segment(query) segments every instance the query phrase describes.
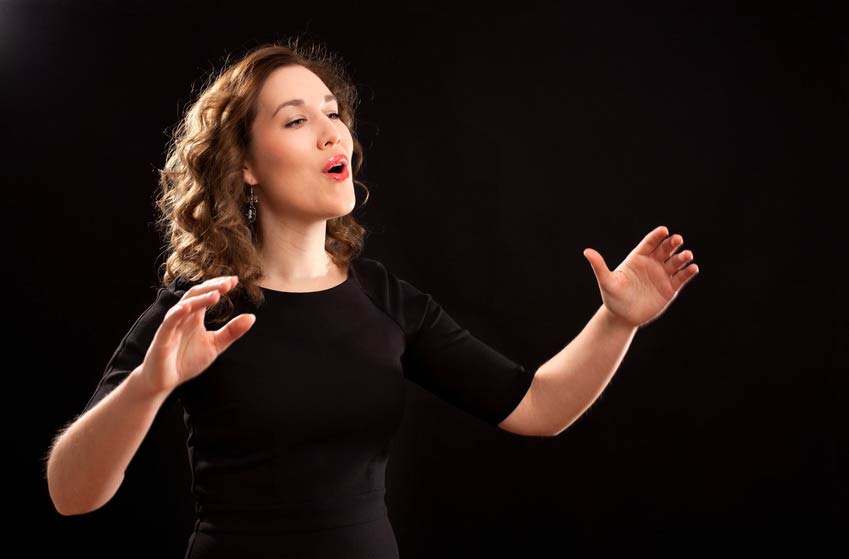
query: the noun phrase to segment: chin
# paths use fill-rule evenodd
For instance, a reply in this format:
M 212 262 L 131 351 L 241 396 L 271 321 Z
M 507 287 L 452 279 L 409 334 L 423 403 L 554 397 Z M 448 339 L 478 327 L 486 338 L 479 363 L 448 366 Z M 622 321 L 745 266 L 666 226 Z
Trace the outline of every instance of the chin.
M 352 183 L 346 188 L 340 185 L 337 191 L 331 195 L 322 197 L 321 204 L 322 208 L 320 211 L 329 219 L 345 216 L 352 212 L 356 205 L 356 199 Z
M 326 214 L 328 219 L 332 219 L 342 217 L 351 213 L 355 207 L 355 203 L 353 202 L 349 204 L 336 204 L 333 208 L 329 208 Z
M 347 215 L 352 212 L 356 205 L 356 199 L 354 195 L 353 186 L 349 191 L 349 195 L 344 198 L 345 199 L 340 199 L 340 204 L 337 208 L 338 212 L 345 212 L 340 215 Z

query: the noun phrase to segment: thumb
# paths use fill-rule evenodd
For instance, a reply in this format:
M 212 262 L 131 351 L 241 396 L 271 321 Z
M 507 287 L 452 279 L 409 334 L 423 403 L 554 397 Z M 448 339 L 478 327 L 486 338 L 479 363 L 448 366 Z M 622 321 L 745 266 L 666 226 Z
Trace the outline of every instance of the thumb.
M 600 284 L 606 277 L 610 272 L 601 254 L 590 248 L 586 248 L 583 252 L 583 254 L 590 264 Z

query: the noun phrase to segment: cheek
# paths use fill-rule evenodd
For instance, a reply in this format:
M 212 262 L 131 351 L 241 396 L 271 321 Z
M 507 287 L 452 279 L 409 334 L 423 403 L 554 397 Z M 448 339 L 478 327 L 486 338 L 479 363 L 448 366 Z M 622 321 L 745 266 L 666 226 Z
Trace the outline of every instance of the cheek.
M 301 151 L 296 143 L 280 135 L 271 134 L 267 136 L 261 144 L 257 145 L 257 156 L 265 173 L 272 175 L 287 174 L 298 167 L 292 163 L 302 160 Z

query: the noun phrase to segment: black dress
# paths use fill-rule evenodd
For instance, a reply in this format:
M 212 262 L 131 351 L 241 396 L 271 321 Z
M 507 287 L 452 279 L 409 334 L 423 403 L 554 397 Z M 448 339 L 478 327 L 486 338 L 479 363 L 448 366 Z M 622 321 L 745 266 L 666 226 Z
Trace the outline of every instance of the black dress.
M 513 362 L 460 327 L 429 294 L 398 278 L 377 260 L 359 256 L 351 262 L 347 279 L 337 286 L 315 292 L 283 292 L 262 288 L 267 301 L 258 308 L 245 301 L 236 301 L 237 312 L 254 312 L 257 320 L 249 331 L 221 354 L 202 374 L 178 386 L 172 394 L 183 406 L 197 520 L 186 551 L 185 558 L 258 557 L 397 559 L 398 548 L 385 503 L 385 471 L 389 446 L 402 420 L 407 378 L 450 403 L 494 426 L 507 417 L 524 397 L 536 372 Z M 177 302 L 191 284 L 179 280 L 159 289 L 155 301 L 142 313 L 116 349 L 86 410 L 103 398 L 141 362 L 167 310 Z

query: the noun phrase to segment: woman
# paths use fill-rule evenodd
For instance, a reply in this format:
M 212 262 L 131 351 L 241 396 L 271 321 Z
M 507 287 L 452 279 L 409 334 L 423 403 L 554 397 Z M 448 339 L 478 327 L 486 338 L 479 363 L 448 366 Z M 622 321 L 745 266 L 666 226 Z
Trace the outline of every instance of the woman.
M 84 514 L 105 505 L 121 485 L 124 472 L 165 400 L 176 397 L 185 410 L 197 518 L 185 557 L 298 557 L 395 558 L 399 552 L 384 502 L 386 453 L 402 417 L 406 378 L 492 425 L 523 436 L 555 436 L 577 419 L 605 388 L 639 327 L 659 316 L 697 271 L 690 251 L 674 253 L 684 240 L 660 226 L 646 236 L 616 270 L 609 271 L 601 255 L 589 248 L 584 252 L 599 282 L 603 303 L 582 333 L 537 370 L 529 370 L 500 354 L 459 326 L 431 296 L 395 275 L 379 261 L 361 256 L 365 230 L 353 219 L 355 177 L 362 164 L 362 149 L 354 134 L 355 93 L 339 63 L 320 49 L 274 44 L 257 48 L 219 74 L 189 109 L 176 132 L 161 178 L 160 221 L 170 248 L 157 298 L 136 321 L 118 346 L 84 412 L 56 436 L 47 459 L 47 481 L 52 502 L 62 515 Z

